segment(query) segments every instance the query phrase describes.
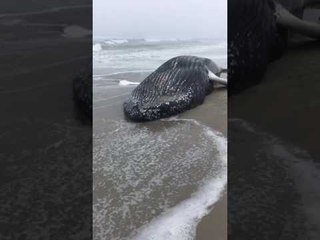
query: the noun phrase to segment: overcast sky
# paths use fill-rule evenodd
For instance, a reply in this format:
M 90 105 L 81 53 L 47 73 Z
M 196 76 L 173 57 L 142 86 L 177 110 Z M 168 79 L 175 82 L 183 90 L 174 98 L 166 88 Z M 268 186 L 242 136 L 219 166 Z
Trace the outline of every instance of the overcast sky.
M 94 6 L 94 37 L 119 38 L 156 38 L 158 39 L 179 38 L 183 39 L 188 38 L 226 38 L 227 0 L 93 0 Z

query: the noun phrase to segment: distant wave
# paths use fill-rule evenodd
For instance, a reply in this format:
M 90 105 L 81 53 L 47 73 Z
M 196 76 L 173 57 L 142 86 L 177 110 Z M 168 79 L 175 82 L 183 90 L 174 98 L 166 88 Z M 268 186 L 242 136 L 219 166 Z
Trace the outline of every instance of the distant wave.
M 115 45 L 124 44 L 130 42 L 126 39 L 114 39 L 112 40 L 108 40 L 104 41 L 105 44 L 110 45 Z
M 101 42 L 101 43 L 107 46 L 113 47 L 111 46 L 126 45 L 136 45 L 150 42 L 151 43 L 156 43 L 161 42 L 161 40 L 153 39 L 148 39 L 150 40 L 144 39 L 108 39 Z
M 226 67 L 227 63 L 227 54 L 226 43 L 221 40 L 213 40 L 203 39 L 195 40 L 165 39 L 99 39 L 95 39 L 93 47 L 93 54 L 94 68 L 96 73 L 106 73 L 110 76 L 119 76 L 116 78 L 121 79 L 132 80 L 132 73 L 136 73 L 134 75 L 135 79 L 141 80 L 147 76 L 147 74 L 153 71 L 166 61 L 173 57 L 183 55 L 194 55 L 194 56 L 210 58 L 222 67 Z
M 93 45 L 93 51 L 96 51 L 97 52 L 102 50 L 102 48 L 101 44 L 97 43 Z
M 169 38 L 165 39 L 157 38 L 143 38 L 139 39 L 101 39 L 94 41 L 97 43 L 111 47 L 117 46 L 120 45 L 130 45 L 149 44 L 157 44 L 163 42 L 163 43 L 186 42 L 204 42 L 208 43 L 209 42 L 225 45 L 226 40 L 222 41 L 213 39 L 189 39 Z
M 132 43 L 130 44 L 139 43 L 144 43 L 142 42 L 149 43 L 147 42 L 151 43 L 156 42 L 154 43 L 163 42 L 169 42 L 184 41 L 180 39 L 171 38 L 165 39 L 147 38 L 142 38 L 140 39 L 100 39 L 99 42 L 102 43 L 109 45 L 114 45 L 125 44 Z
M 149 38 L 144 39 L 145 42 L 152 42 L 150 43 L 155 42 L 172 42 L 183 41 L 183 40 L 175 38 L 163 39 Z
M 144 70 L 131 70 L 116 72 L 105 74 L 93 74 L 93 78 L 96 80 L 100 80 L 105 79 L 109 77 L 113 79 L 116 76 L 126 74 L 138 73 L 138 74 L 142 73 L 146 73 L 154 71 L 152 69 L 148 70 L 146 69 Z
M 151 72 L 154 70 L 152 69 L 140 69 L 142 70 L 138 69 L 140 70 L 130 70 L 118 72 L 111 73 L 104 76 L 113 76 L 122 74 L 133 73 L 142 73 Z
M 122 80 L 110 78 L 106 78 L 111 75 L 93 75 L 93 79 L 94 81 L 105 80 L 110 82 L 111 83 L 117 84 L 121 86 L 135 85 L 139 85 L 141 83 L 136 81 L 131 81 L 123 79 Z

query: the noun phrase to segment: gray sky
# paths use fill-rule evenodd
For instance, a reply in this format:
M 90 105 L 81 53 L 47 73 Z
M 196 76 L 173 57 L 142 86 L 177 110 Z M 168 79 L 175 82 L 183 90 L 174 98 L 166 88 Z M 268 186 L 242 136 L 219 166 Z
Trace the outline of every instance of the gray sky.
M 226 38 L 227 6 L 227 0 L 93 0 L 94 8 L 94 38 L 100 37 L 115 38 L 158 38 L 162 39 L 175 38 Z

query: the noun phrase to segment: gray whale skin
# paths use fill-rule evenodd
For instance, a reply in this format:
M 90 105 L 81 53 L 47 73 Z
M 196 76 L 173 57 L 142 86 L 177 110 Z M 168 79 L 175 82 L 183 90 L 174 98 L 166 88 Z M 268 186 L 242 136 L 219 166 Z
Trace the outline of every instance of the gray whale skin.
M 192 56 L 180 56 L 170 59 L 153 72 L 134 89 L 129 97 L 123 104 L 125 116 L 133 121 L 149 121 L 172 116 L 190 109 L 202 104 L 207 94 L 213 91 L 215 82 L 226 85 L 227 83 L 226 79 L 220 78 L 220 74 L 225 71 L 219 67 L 211 60 L 207 58 L 203 58 Z

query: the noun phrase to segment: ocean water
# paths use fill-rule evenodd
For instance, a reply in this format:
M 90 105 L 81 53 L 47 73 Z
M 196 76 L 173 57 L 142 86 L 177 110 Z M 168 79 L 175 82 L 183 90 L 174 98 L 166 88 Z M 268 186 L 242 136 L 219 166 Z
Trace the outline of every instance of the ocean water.
M 148 239 L 162 240 L 176 240 L 195 239 L 196 227 L 199 222 L 212 208 L 225 188 L 227 177 L 227 163 L 226 159 L 227 145 L 225 137 L 217 131 L 193 119 L 183 119 L 178 117 L 147 123 L 132 123 L 124 119 L 122 111 L 122 103 L 136 85 L 140 82 L 151 72 L 167 60 L 178 55 L 192 55 L 210 58 L 222 67 L 226 67 L 226 41 L 214 40 L 176 40 L 172 39 L 162 41 L 153 39 L 143 40 L 103 40 L 95 41 L 93 46 L 94 70 L 93 143 L 93 187 L 94 191 L 93 202 L 93 225 L 94 239 L 101 240 L 117 240 L 130 239 L 141 240 Z
M 173 57 L 181 55 L 193 55 L 201 57 L 207 57 L 213 60 L 220 66 L 225 68 L 227 64 L 226 51 L 226 40 L 168 40 L 143 39 L 139 40 L 95 40 L 93 47 L 94 76 L 94 80 L 118 80 L 119 75 L 131 73 L 135 73 L 150 72 L 154 70 L 166 61 Z

